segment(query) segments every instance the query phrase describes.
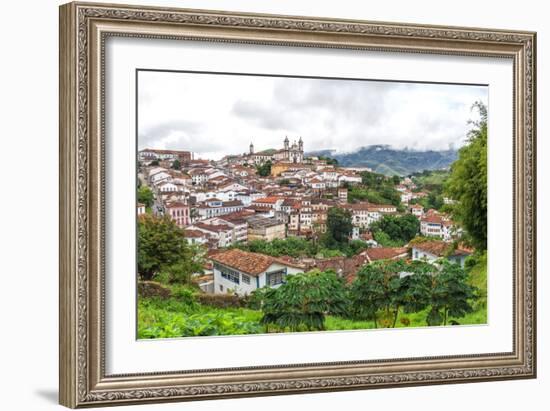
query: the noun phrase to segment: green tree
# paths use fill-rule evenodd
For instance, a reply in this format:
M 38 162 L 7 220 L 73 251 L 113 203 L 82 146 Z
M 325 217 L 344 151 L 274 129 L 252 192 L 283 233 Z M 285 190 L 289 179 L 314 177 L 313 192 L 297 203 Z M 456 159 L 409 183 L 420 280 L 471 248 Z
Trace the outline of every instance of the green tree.
M 387 299 L 387 283 L 383 271 L 379 268 L 377 264 L 368 264 L 359 270 L 355 279 L 351 285 L 349 293 L 350 299 L 350 316 L 356 319 L 363 320 L 370 320 L 374 322 L 376 328 L 378 328 L 378 312 L 385 306 Z
M 153 191 L 147 186 L 143 185 L 138 188 L 137 193 L 137 200 L 138 202 L 143 204 L 147 207 L 149 208 L 153 205 L 154 199 L 154 195 Z
M 327 224 L 326 241 L 329 246 L 333 243 L 343 244 L 348 242 L 353 229 L 351 211 L 338 207 L 330 207 L 327 213 L 327 219 L 326 226 Z
M 173 271 L 175 278 L 181 276 L 183 271 L 192 267 L 191 262 L 195 262 L 189 246 L 185 240 L 183 232 L 168 216 L 158 217 L 145 214 L 138 217 L 138 272 L 140 277 L 144 280 L 150 280 L 159 272 L 167 269 Z
M 181 249 L 177 262 L 162 270 L 167 272 L 169 282 L 173 284 L 191 284 L 191 280 L 193 273 L 202 272 L 204 264 L 204 250 L 201 246 L 195 245 L 189 245 L 184 243 L 183 247 Z
M 181 163 L 179 159 L 175 159 L 177 160 L 174 160 L 171 167 L 173 168 L 171 169 L 180 170 L 181 168 Z
M 430 301 L 431 309 L 426 320 L 429 325 L 446 325 L 449 317 L 460 318 L 473 311 L 473 306 L 472 302 L 478 297 L 476 288 L 468 283 L 468 275 L 458 264 L 452 263 L 445 259 L 439 261 L 440 267 L 439 272 L 432 276 L 431 292 Z
M 385 215 L 380 220 L 373 223 L 370 228 L 375 233 L 380 231 L 386 234 L 391 241 L 398 243 L 402 245 L 408 242 L 416 236 L 420 228 L 420 222 L 413 214 L 406 214 L 401 216 Z
M 454 219 L 462 224 L 470 236 L 472 244 L 478 249 L 486 249 L 487 245 L 487 109 L 480 101 L 473 105 L 479 110 L 481 120 L 473 123 L 473 127 L 469 134 L 468 144 L 459 150 L 459 157 L 451 166 L 451 173 L 445 186 L 445 191 L 449 197 L 457 201 L 453 208 L 452 214 Z
M 150 166 L 159 166 L 159 164 L 160 164 L 158 160 L 153 160 L 152 162 L 151 160 Z
M 267 161 L 257 166 L 256 167 L 257 174 L 263 177 L 269 176 L 271 173 L 271 168 L 272 164 L 271 161 Z
M 279 330 L 289 329 L 290 331 L 315 330 L 325 330 L 325 318 L 326 314 L 342 315 L 346 312 L 347 302 L 343 280 L 337 277 L 333 271 L 324 271 L 314 270 L 307 273 L 286 276 L 286 282 L 278 288 L 271 288 L 266 291 L 262 291 L 262 298 L 261 307 L 263 314 L 261 321 L 267 328 L 274 326 Z

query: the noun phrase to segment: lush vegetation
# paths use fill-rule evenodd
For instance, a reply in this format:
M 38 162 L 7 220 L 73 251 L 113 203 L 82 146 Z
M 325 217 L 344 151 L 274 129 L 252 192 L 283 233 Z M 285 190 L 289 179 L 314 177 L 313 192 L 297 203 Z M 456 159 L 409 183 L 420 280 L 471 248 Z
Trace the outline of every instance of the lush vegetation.
M 365 329 L 381 327 L 404 327 L 433 325 L 485 323 L 487 319 L 482 290 L 472 285 L 473 277 L 457 265 L 442 260 L 437 266 L 422 262 L 384 261 L 364 266 L 351 284 L 347 284 L 332 271 L 323 272 L 316 270 L 306 273 L 288 276 L 286 282 L 278 288 L 261 288 L 248 297 L 236 299 L 240 303 L 222 307 L 211 304 L 217 299 L 223 299 L 231 296 L 219 295 L 203 300 L 204 294 L 196 288 L 166 283 L 162 286 L 170 290 L 170 297 L 140 296 L 138 304 L 138 338 L 162 338 L 188 336 L 204 336 L 328 330 Z M 470 272 L 483 264 L 480 257 L 470 262 Z
M 181 169 L 181 163 L 179 159 L 175 159 L 177 160 L 174 160 L 171 166 L 172 169 L 179 170 Z
M 197 271 L 202 271 L 202 259 L 203 253 L 201 249 L 190 245 L 186 242 L 183 232 L 169 216 L 158 217 L 146 214 L 138 217 L 138 273 L 142 280 L 150 280 L 162 272 L 166 273 L 171 282 L 186 283 L 190 281 L 190 276 Z
M 327 230 L 324 241 L 327 245 L 340 244 L 347 244 L 353 229 L 351 212 L 346 209 L 338 207 L 331 207 L 327 213 L 327 220 L 326 224 Z
M 169 299 L 151 298 L 139 298 L 138 303 L 138 338 L 142 339 L 151 338 L 167 338 L 176 337 L 255 334 L 264 332 L 264 327 L 260 324 L 261 312 L 244 308 L 218 308 L 202 305 L 195 302 L 179 301 L 178 298 L 173 297 Z
M 335 273 L 331 271 L 323 272 L 315 270 L 305 274 L 288 276 L 286 282 L 278 288 L 270 288 L 260 291 L 261 297 L 261 310 L 263 314 L 260 322 L 266 326 L 268 331 L 273 327 L 277 330 L 284 331 L 302 331 L 325 330 L 325 318 L 327 314 L 340 315 L 346 315 L 347 301 L 343 280 L 337 277 Z
M 445 211 L 447 208 L 444 202 L 444 187 L 449 176 L 449 171 L 445 170 L 438 170 L 430 171 L 427 170 L 413 175 L 412 178 L 417 187 L 414 191 L 425 191 L 429 194 L 427 196 L 419 199 L 414 199 L 409 203 L 413 204 L 417 203 L 422 205 L 425 210 L 433 209 L 438 210 Z
M 358 201 L 362 201 L 366 200 L 372 203 L 379 204 L 391 204 L 401 208 L 401 194 L 394 188 L 395 182 L 393 177 L 387 177 L 381 174 L 369 172 L 361 172 L 362 183 L 358 185 L 348 186 L 348 201 L 352 203 Z
M 266 177 L 270 175 L 271 173 L 271 168 L 272 164 L 271 161 L 268 161 L 256 166 L 256 171 L 259 176 Z
M 339 163 L 337 159 L 335 158 L 330 157 L 322 155 L 318 156 L 318 159 L 326 162 L 327 166 L 328 165 L 338 166 Z
M 378 221 L 372 223 L 370 228 L 374 235 L 375 240 L 380 244 L 384 246 L 402 246 L 407 243 L 416 236 L 420 228 L 420 222 L 413 214 L 406 214 L 404 215 L 385 215 Z
M 487 246 L 487 108 L 481 103 L 476 103 L 475 107 L 479 110 L 481 120 L 473 123 L 473 128 L 470 132 L 468 144 L 459 150 L 459 158 L 451 167 L 451 173 L 445 187 L 450 196 L 459 202 L 452 209 L 453 218 L 462 225 L 469 235 L 471 243 L 477 248 L 484 250 Z
M 138 202 L 143 204 L 148 208 L 152 207 L 154 200 L 154 194 L 152 190 L 147 186 L 144 185 L 140 185 L 137 191 L 137 200 Z

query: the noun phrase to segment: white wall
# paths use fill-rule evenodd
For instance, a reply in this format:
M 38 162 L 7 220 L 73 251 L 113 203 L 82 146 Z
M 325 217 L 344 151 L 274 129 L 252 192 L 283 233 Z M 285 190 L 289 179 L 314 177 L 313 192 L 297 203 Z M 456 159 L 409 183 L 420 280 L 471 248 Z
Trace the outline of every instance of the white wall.
M 45 410 L 62 409 L 56 405 L 57 389 L 57 187 L 57 129 L 58 1 L 51 0 L 5 1 L 2 9 L 4 18 L 0 26 L 3 52 L 0 83 L 2 153 L 24 153 L 23 162 L 15 155 L 3 155 L 0 164 L 2 175 L 15 168 L 34 182 L 33 201 L 16 201 L 24 193 L 19 186 L 20 180 L 3 179 L 0 209 L 2 257 L 0 295 L 1 312 L 0 367 L 2 410 Z M 306 409 L 329 410 L 345 408 L 351 410 L 377 409 L 440 410 L 542 410 L 547 408 L 546 393 L 550 387 L 549 334 L 550 299 L 546 297 L 550 288 L 548 256 L 548 236 L 539 236 L 539 380 L 533 380 L 318 394 L 128 407 L 123 409 L 144 410 L 244 411 L 251 410 Z M 463 0 L 459 2 L 407 0 L 360 2 L 353 0 L 328 1 L 280 0 L 178 0 L 124 0 L 128 3 L 219 9 L 390 21 L 534 30 L 538 31 L 538 71 L 539 155 L 550 152 L 550 128 L 547 114 L 550 110 L 549 80 L 550 64 L 550 39 L 549 12 L 543 9 L 545 2 L 530 0 L 520 2 Z M 548 224 L 549 189 L 539 183 L 539 231 Z M 545 182 L 550 175 L 550 162 L 540 161 L 538 181 Z M 42 211 L 39 218 L 29 220 L 23 217 L 32 214 L 38 200 Z

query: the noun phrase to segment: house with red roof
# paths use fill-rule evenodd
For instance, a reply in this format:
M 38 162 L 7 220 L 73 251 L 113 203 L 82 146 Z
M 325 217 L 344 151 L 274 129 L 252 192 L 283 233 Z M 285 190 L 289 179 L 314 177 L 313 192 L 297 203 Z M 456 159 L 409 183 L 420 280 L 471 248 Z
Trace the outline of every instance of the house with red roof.
M 232 249 L 212 254 L 210 258 L 213 264 L 214 292 L 218 294 L 232 293 L 243 296 L 249 294 L 255 290 L 266 286 L 274 288 L 278 287 L 283 284 L 287 275 L 305 272 L 302 266 L 289 261 L 261 254 L 244 251 L 237 249 Z
M 450 261 L 464 267 L 465 259 L 474 252 L 473 250 L 460 246 L 454 248 L 452 244 L 442 241 L 426 241 L 412 246 L 412 256 L 413 260 L 421 260 L 429 262 L 433 262 L 441 258 L 446 258 Z

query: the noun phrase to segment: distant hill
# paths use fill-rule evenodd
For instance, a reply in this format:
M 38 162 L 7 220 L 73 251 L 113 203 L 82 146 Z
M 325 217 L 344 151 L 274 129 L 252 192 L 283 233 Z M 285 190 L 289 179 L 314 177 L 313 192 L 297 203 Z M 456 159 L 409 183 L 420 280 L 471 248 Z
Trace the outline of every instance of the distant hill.
M 375 172 L 387 175 L 407 175 L 425 170 L 435 170 L 448 168 L 457 158 L 457 150 L 433 151 L 435 150 L 420 151 L 408 149 L 394 149 L 386 145 L 372 145 L 361 148 L 354 152 L 346 153 L 338 153 L 334 150 L 319 150 L 306 153 L 306 156 L 326 156 L 337 159 L 341 166 L 354 167 L 369 167 Z

